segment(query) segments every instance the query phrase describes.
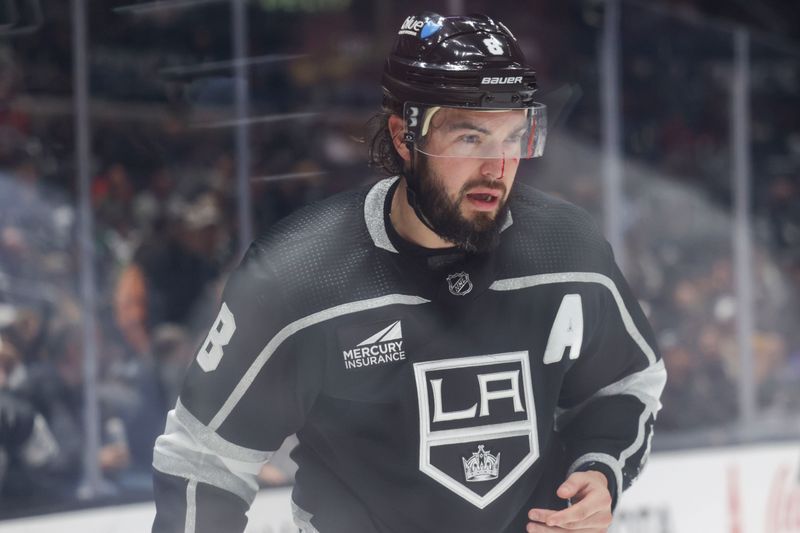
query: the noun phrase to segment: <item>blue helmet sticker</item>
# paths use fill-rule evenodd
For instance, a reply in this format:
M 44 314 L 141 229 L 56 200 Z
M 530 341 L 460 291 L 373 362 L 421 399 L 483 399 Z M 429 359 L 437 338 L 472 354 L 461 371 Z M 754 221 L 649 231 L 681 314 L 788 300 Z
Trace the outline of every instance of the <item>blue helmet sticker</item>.
M 413 15 L 406 18 L 401 27 L 398 33 L 400 35 L 408 35 L 424 39 L 438 32 L 442 27 L 443 23 L 440 17 L 438 20 L 428 19 L 420 19 L 416 16 Z
M 434 34 L 440 30 L 442 26 L 441 22 L 437 22 L 429 20 L 425 24 L 422 29 L 420 33 L 420 37 L 424 39 Z

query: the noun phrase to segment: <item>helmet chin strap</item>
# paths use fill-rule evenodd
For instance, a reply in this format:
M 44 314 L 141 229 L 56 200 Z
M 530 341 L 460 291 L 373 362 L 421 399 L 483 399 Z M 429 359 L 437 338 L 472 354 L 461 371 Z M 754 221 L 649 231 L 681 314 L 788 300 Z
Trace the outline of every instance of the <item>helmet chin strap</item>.
M 407 178 L 407 200 L 409 204 L 413 209 L 416 215 L 421 222 L 427 227 L 431 230 L 438 235 L 438 233 L 426 215 L 422 211 L 420 206 L 417 200 L 417 195 L 410 185 Z
M 429 219 L 422 210 L 418 200 L 418 188 L 421 177 L 418 173 L 418 169 L 415 163 L 417 153 L 412 142 L 408 142 L 407 145 L 411 154 L 410 167 L 409 171 L 404 174 L 406 179 L 406 194 L 408 203 L 414 211 L 417 217 L 425 226 L 438 235 L 437 231 Z

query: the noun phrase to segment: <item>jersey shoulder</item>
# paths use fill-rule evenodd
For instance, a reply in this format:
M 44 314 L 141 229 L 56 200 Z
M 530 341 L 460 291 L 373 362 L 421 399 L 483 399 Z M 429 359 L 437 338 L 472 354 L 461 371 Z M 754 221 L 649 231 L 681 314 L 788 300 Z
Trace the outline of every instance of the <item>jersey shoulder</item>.
M 606 272 L 612 259 L 610 248 L 592 216 L 583 208 L 523 183 L 515 184 L 514 196 L 509 205 L 513 218 L 513 224 L 503 236 L 502 249 L 508 276 L 513 277 L 546 273 L 569 272 Z
M 376 297 L 385 294 L 388 289 L 387 276 L 382 270 L 382 263 L 376 260 L 375 247 L 366 226 L 364 211 L 365 199 L 371 187 L 367 186 L 339 193 L 323 200 L 304 206 L 275 224 L 252 244 L 244 263 L 261 276 L 269 276 L 271 283 L 279 289 L 285 302 L 296 313 L 303 316 L 344 303 Z
M 293 244 L 310 239 L 321 244 L 331 240 L 320 237 L 339 236 L 353 244 L 365 238 L 363 219 L 364 200 L 369 189 L 368 186 L 345 191 L 301 207 L 289 215 L 278 221 L 258 237 L 254 243 L 260 253 L 276 254 L 280 250 L 281 256 L 292 257 L 288 254 Z M 307 254 L 315 249 L 304 246 L 295 251 Z

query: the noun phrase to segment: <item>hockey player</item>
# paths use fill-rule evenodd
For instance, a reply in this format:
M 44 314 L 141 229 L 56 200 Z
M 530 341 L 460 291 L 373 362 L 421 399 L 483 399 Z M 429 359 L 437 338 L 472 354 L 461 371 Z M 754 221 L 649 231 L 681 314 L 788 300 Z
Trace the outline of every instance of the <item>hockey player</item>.
M 245 514 L 257 491 L 255 475 L 288 435 L 296 433 L 299 443 L 292 455 L 299 467 L 291 500 L 296 524 L 303 533 L 465 533 L 606 531 L 619 495 L 635 480 L 647 457 L 666 375 L 648 323 L 615 264 L 610 248 L 586 212 L 513 180 L 521 159 L 541 156 L 546 135 L 545 108 L 532 100 L 537 83 L 509 29 L 485 16 L 448 17 L 427 13 L 405 19 L 383 74 L 387 121 L 372 144 L 372 158 L 400 175 L 301 209 L 255 241 L 227 285 L 219 313 L 198 353 L 154 453 L 155 532 L 232 532 L 245 530 Z

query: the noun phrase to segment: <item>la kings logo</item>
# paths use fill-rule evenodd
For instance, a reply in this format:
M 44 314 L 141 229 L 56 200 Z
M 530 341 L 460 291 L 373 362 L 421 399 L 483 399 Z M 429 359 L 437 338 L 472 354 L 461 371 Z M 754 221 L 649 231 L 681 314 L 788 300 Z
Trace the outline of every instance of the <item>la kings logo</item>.
M 346 369 L 362 368 L 406 360 L 405 353 L 403 348 L 402 327 L 401 321 L 397 320 L 361 341 L 354 347 L 342 350 L 343 361 Z M 359 334 L 350 332 L 350 337 Z
M 483 509 L 505 492 L 530 468 L 539 457 L 539 445 L 528 352 L 507 353 L 416 363 L 414 369 L 420 415 L 420 440 L 419 467 L 422 472 L 477 507 Z

